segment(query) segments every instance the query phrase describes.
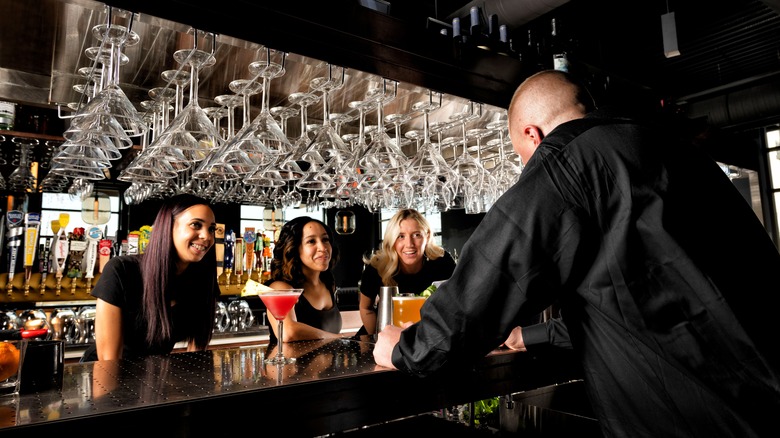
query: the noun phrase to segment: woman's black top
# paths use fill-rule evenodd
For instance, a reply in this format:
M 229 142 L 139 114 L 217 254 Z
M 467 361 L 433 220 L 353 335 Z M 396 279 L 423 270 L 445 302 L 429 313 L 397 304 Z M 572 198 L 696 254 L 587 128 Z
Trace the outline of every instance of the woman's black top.
M 168 303 L 173 336 L 169 341 L 161 345 L 149 345 L 146 340 L 147 328 L 142 311 L 143 287 L 140 265 L 142 255 L 128 255 L 111 258 L 106 265 L 91 294 L 110 304 L 120 307 L 122 315 L 123 353 L 121 358 L 126 359 L 155 354 L 166 354 L 171 352 L 177 342 L 186 340 L 191 336 L 195 329 L 203 324 L 213 324 L 213 318 L 208 321 L 195 320 L 192 315 L 200 313 L 193 311 L 195 306 L 203 305 L 187 298 L 193 295 L 186 292 L 203 287 L 203 275 L 195 275 L 196 264 L 191 264 L 182 274 L 175 276 L 170 288 Z M 82 355 L 82 361 L 90 361 L 97 360 L 96 346 L 92 343 Z M 219 288 L 215 274 L 213 289 L 218 297 Z M 170 302 L 175 299 L 176 304 L 171 307 Z

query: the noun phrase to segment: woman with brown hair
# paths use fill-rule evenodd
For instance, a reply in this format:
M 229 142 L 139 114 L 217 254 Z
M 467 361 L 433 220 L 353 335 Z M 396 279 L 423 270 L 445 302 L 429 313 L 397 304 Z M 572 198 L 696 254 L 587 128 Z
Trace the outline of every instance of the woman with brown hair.
M 297 303 L 284 320 L 283 342 L 341 337 L 342 320 L 335 298 L 336 285 L 332 270 L 338 260 L 338 250 L 334 243 L 334 231 L 321 221 L 305 216 L 293 219 L 283 226 L 275 245 L 271 265 L 271 279 L 268 286 L 274 289 L 285 289 L 300 288 L 304 289 Z M 267 315 L 272 332 L 270 334 L 271 343 L 276 340 L 276 321 L 269 311 Z
M 216 300 L 220 293 L 216 273 L 216 259 L 214 249 L 216 223 L 214 213 L 206 200 L 195 196 L 183 194 L 166 200 L 156 216 L 149 242 L 143 254 L 121 256 L 110 259 L 91 294 L 97 298 L 95 323 L 96 341 L 82 356 L 82 361 L 124 359 L 149 355 L 170 353 L 178 341 L 187 341 L 187 351 L 205 350 L 210 342 L 213 328 Z

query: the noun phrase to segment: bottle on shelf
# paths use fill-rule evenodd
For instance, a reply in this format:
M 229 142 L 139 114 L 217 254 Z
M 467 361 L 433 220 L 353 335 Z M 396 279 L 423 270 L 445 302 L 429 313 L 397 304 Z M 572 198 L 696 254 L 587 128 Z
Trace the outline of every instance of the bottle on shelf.
M 10 102 L 0 101 L 0 130 L 14 130 L 15 120 L 15 104 Z
M 557 70 L 567 72 L 569 71 L 569 63 L 568 54 L 560 32 L 560 22 L 553 17 L 551 20 L 551 29 L 550 52 L 552 55 L 552 64 L 554 69 Z
M 498 21 L 498 14 L 491 14 L 488 18 L 488 36 L 491 41 L 496 42 L 500 40 L 500 27 Z
M 496 52 L 499 54 L 515 58 L 517 57 L 517 53 L 516 53 L 508 36 L 508 30 L 506 25 L 500 25 L 498 32 L 498 42 Z
M 541 50 L 542 44 L 537 38 L 536 34 L 533 29 L 528 28 L 526 32 L 526 43 L 521 53 L 521 59 L 524 65 L 524 68 L 530 73 L 540 71 L 546 68 L 541 55 Z
M 465 39 L 462 33 L 461 22 L 459 17 L 452 18 L 452 36 L 453 58 L 458 59 L 462 58 L 463 51 L 463 47 L 465 43 Z
M 480 8 L 477 6 L 472 6 L 470 9 L 470 42 L 476 47 L 485 50 L 491 50 L 490 42 L 485 27 L 482 22 L 482 16 Z

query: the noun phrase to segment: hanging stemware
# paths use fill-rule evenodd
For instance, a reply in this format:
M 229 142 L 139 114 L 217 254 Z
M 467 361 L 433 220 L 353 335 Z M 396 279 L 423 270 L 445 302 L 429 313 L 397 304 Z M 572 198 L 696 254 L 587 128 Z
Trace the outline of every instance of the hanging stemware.
M 329 93 L 343 86 L 345 74 L 345 69 L 341 66 L 341 74 L 334 77 L 333 72 L 335 66 L 328 64 L 328 77 L 320 77 L 313 79 L 310 83 L 310 89 L 314 92 L 320 91 L 323 108 L 323 122 L 312 141 L 302 156 L 302 160 L 307 161 L 309 165 L 308 174 L 296 183 L 297 187 L 304 190 L 328 190 L 340 186 L 344 187 L 356 182 L 357 178 L 355 174 L 356 169 L 352 165 L 354 158 L 353 153 L 340 137 L 330 121 L 329 113 Z
M 101 41 L 101 47 L 108 43 L 110 50 L 110 61 L 107 73 L 108 79 L 107 83 L 87 104 L 74 118 L 76 122 L 79 117 L 89 114 L 109 114 L 114 117 L 124 130 L 128 136 L 132 137 L 144 134 L 149 128 L 119 85 L 119 68 L 122 58 L 122 47 L 137 44 L 140 39 L 137 34 L 128 27 L 116 24 L 101 24 L 93 27 L 93 35 Z M 132 15 L 129 23 L 132 25 Z
M 507 119 L 499 119 L 499 120 L 488 123 L 487 128 L 497 130 L 499 137 L 488 141 L 488 146 L 498 148 L 498 162 L 490 171 L 496 180 L 498 193 L 502 194 L 517 182 L 521 173 L 521 168 L 507 159 L 505 147 L 512 144 L 506 140 L 505 131 L 507 128 Z
M 188 65 L 190 69 L 190 95 L 188 103 L 151 145 L 160 147 L 176 149 L 195 162 L 202 160 L 213 150 L 219 147 L 222 143 L 222 139 L 211 121 L 198 103 L 199 73 L 200 69 L 214 65 L 216 61 L 213 53 L 197 49 L 197 31 L 195 31 L 195 47 L 191 49 L 179 49 L 174 54 L 174 59 L 182 65 Z
M 244 104 L 244 100 L 242 96 L 235 94 L 227 94 L 223 95 L 219 95 L 214 98 L 215 102 L 225 108 L 227 115 L 227 126 L 224 138 L 228 142 L 236 133 L 235 122 L 235 108 L 236 108 Z
M 184 88 L 189 84 L 191 77 L 191 71 L 178 69 L 173 69 L 169 70 L 166 70 L 161 73 L 161 77 L 167 82 L 167 88 L 170 84 L 174 84 L 175 88 L 174 114 L 174 118 L 179 114 L 184 107 L 183 101 L 184 95 Z
M 30 168 L 32 163 L 30 157 L 33 153 L 33 148 L 39 144 L 37 139 L 31 138 L 13 137 L 12 141 L 16 146 L 19 152 L 19 162 L 17 167 L 9 176 L 7 182 L 8 188 L 12 191 L 21 193 L 34 190 L 36 186 L 36 179 Z
M 388 91 L 387 86 L 387 80 L 383 80 L 382 86 L 371 99 L 376 101 L 377 105 L 377 119 L 378 127 L 370 143 L 358 162 L 361 168 L 366 169 L 370 172 L 374 172 L 379 175 L 392 174 L 398 174 L 408 162 L 407 158 L 398 146 L 390 139 L 385 130 L 383 124 L 385 120 L 384 113 L 384 104 L 394 99 L 397 93 L 397 82 L 393 81 L 393 85 L 392 89 Z

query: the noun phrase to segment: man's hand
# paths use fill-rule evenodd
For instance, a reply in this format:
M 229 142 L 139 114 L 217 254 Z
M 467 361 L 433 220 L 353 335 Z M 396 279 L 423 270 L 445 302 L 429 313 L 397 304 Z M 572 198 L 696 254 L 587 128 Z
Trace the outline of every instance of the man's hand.
M 387 368 L 396 369 L 396 367 L 391 363 L 392 352 L 395 346 L 399 341 L 402 329 L 392 325 L 386 325 L 378 335 L 378 339 L 373 351 L 375 362 L 379 365 Z
M 523 351 L 527 351 L 527 350 L 524 344 L 522 333 L 522 327 L 516 326 L 512 331 L 507 339 L 502 345 L 513 350 Z

